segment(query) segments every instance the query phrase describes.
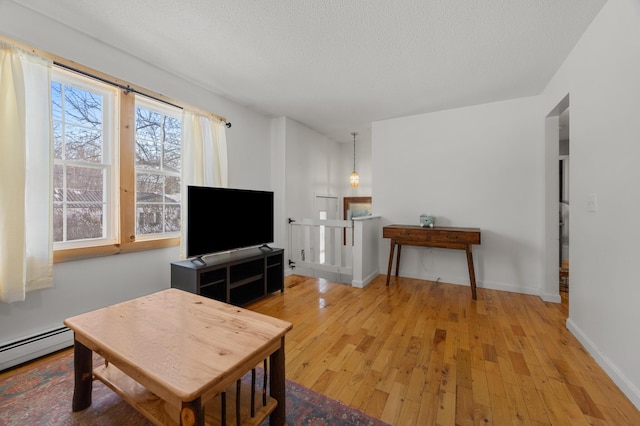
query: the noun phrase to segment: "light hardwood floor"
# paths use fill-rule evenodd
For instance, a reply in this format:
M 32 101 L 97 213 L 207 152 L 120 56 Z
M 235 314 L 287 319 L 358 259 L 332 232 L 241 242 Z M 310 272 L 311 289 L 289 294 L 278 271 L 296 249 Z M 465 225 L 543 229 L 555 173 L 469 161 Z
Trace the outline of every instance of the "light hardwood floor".
M 393 278 L 389 287 L 385 287 L 385 276 L 380 275 L 363 290 L 315 278 L 293 275 L 285 278 L 285 292 L 273 294 L 246 307 L 253 310 L 292 322 L 295 327 L 286 336 L 286 377 L 394 425 L 570 425 L 640 425 L 640 413 L 622 393 L 565 327 L 567 315 L 566 293 L 561 304 L 545 303 L 538 297 L 478 288 L 478 301 L 472 302 L 469 287 L 403 278 Z M 32 366 L 28 364 L 0 374 L 0 380 Z
M 565 327 L 567 312 L 566 296 L 562 304 L 545 303 L 539 297 L 478 288 L 478 301 L 472 302 L 469 287 L 403 278 L 393 278 L 389 287 L 385 287 L 385 276 L 380 275 L 363 290 L 314 278 L 293 275 L 286 278 L 285 292 L 272 295 L 248 306 L 253 310 L 292 322 L 295 326 L 286 336 L 286 377 L 394 425 L 465 425 L 470 424 L 523 425 L 640 425 L 640 412 L 635 408 Z

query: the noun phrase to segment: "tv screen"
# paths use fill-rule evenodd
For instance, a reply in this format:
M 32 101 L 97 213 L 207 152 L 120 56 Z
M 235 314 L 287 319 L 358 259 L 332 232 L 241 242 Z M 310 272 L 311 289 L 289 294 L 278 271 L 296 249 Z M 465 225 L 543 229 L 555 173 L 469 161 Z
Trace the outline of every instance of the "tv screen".
M 274 242 L 274 192 L 252 190 L 194 186 L 187 186 L 187 220 L 186 245 L 187 257 L 199 257 L 204 255 L 267 244 Z

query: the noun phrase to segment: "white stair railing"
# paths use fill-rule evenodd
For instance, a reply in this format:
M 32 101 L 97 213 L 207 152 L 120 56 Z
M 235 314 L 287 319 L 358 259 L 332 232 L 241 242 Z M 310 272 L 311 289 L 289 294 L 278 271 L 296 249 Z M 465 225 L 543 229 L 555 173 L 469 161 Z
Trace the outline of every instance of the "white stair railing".
M 289 250 L 290 264 L 302 273 L 313 276 L 319 276 L 318 272 L 334 273 L 328 278 L 350 283 L 352 272 L 352 245 L 344 245 L 344 234 L 351 235 L 352 221 L 336 220 L 326 219 L 328 220 L 304 218 L 299 220 L 290 219 L 289 234 Z
M 378 273 L 377 259 L 378 255 L 379 216 L 368 216 L 351 220 L 289 219 L 289 264 L 302 274 L 318 277 L 349 284 L 358 287 L 362 287 L 372 280 Z

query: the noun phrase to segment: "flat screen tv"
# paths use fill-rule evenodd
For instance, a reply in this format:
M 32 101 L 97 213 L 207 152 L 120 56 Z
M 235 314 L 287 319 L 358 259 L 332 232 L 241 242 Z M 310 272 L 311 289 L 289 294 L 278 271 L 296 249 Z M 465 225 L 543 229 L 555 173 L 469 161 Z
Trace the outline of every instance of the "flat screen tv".
M 187 258 L 200 258 L 205 255 L 245 248 L 266 245 L 274 241 L 274 192 L 253 190 L 196 186 L 187 186 L 187 211 L 186 252 Z

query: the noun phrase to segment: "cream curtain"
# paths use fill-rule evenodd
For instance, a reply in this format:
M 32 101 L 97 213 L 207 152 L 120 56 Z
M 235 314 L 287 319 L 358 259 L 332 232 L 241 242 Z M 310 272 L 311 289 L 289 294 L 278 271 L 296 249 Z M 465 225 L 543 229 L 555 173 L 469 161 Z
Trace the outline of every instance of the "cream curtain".
M 186 224 L 187 210 L 186 189 L 188 185 L 227 187 L 228 172 L 227 164 L 226 126 L 224 122 L 190 111 L 184 110 L 182 120 L 182 182 L 183 194 L 181 215 L 182 219 L 182 233 L 180 253 L 181 258 L 186 258 Z
M 7 302 L 24 301 L 27 292 L 53 286 L 52 211 L 52 156 L 50 103 L 50 62 L 0 41 L 0 301 Z

